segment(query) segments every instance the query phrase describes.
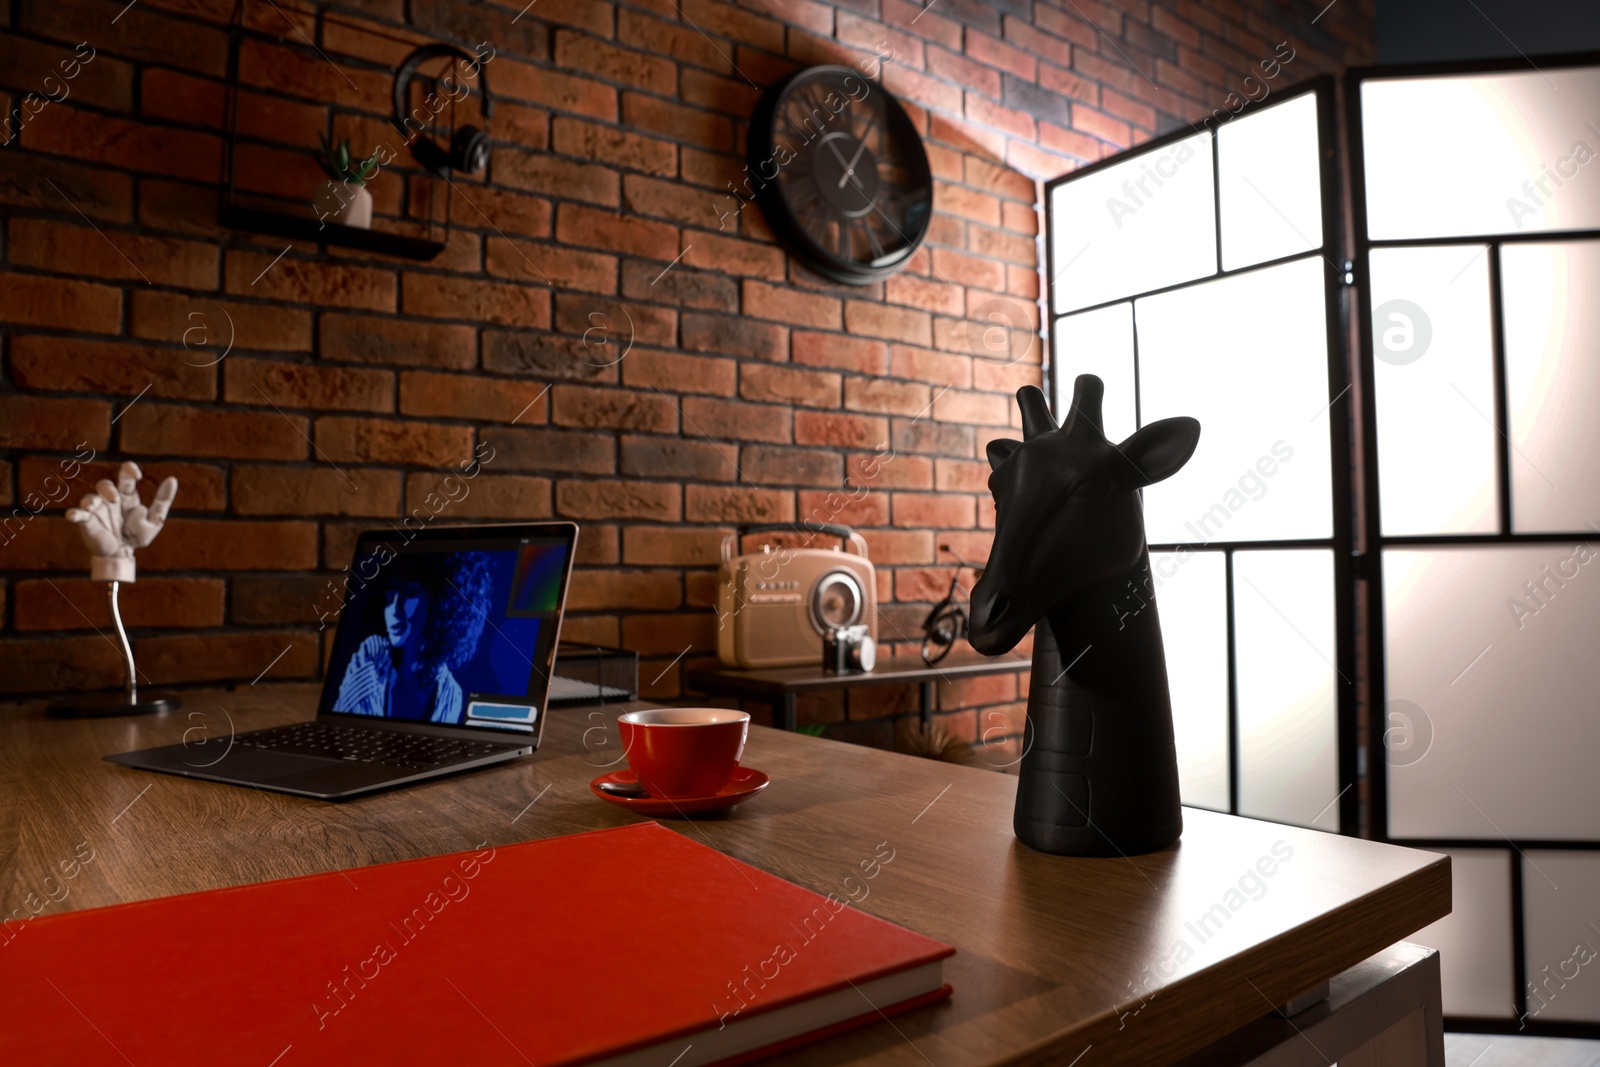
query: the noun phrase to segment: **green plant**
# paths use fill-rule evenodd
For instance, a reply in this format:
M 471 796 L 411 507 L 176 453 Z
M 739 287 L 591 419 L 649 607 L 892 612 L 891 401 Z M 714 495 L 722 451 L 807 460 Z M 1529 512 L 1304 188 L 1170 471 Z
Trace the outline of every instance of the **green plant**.
M 376 150 L 365 160 L 353 161 L 348 138 L 342 139 L 335 145 L 327 136 L 323 136 L 318 162 L 331 179 L 362 187 L 375 176 L 380 167 L 379 158 L 383 149 Z
M 822 736 L 825 729 L 825 724 L 819 723 L 815 723 L 797 727 L 796 732 L 812 736 Z

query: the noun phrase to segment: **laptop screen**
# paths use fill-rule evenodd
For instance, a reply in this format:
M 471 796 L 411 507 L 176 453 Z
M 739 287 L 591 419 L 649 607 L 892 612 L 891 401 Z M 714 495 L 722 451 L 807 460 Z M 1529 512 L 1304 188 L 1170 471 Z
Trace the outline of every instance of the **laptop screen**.
M 534 733 L 547 695 L 576 527 L 554 525 L 502 528 L 453 528 L 410 537 L 363 534 L 347 576 L 347 590 L 328 667 L 321 712 Z

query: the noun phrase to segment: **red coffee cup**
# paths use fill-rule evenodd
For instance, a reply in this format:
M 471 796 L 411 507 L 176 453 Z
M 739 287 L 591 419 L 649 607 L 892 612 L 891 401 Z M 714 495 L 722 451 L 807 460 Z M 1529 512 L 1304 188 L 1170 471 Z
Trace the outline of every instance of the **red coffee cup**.
M 750 717 L 746 712 L 711 708 L 663 708 L 629 712 L 618 716 L 620 737 L 628 763 L 645 789 L 654 796 L 673 799 L 712 796 L 730 781 L 744 750 Z

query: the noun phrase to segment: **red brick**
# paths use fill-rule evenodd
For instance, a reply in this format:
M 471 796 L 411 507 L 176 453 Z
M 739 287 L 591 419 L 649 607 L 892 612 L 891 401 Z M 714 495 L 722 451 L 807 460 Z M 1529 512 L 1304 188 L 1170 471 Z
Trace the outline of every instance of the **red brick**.
M 555 425 L 640 430 L 648 432 L 671 433 L 678 430 L 678 410 L 670 398 L 655 392 L 587 387 L 578 385 L 558 385 L 553 388 L 552 421 Z
M 622 474 L 636 476 L 725 482 L 733 480 L 737 472 L 735 461 L 736 449 L 733 445 L 719 445 L 709 441 L 670 437 L 623 435 L 620 444 L 620 470 Z
M 671 346 L 675 344 L 678 331 L 677 313 L 673 310 L 611 300 L 598 299 L 594 296 L 564 293 L 556 295 L 554 329 L 583 341 L 586 334 L 590 349 L 604 349 L 606 343 L 614 346 L 610 352 L 596 351 L 591 358 L 596 362 L 609 363 L 623 357 L 619 349 L 627 349 L 630 338 L 636 347 L 644 345 Z
M 960 24 L 937 13 L 930 11 L 926 5 L 912 0 L 882 0 L 882 15 L 885 23 L 905 27 L 919 34 L 926 40 L 938 42 L 952 48 L 960 48 L 962 31 Z
M 838 408 L 841 396 L 841 376 L 834 373 L 769 364 L 754 363 L 743 365 L 740 376 L 740 395 L 747 400 L 762 402 L 792 404 L 828 408 Z
M 1052 21 L 1050 33 L 1043 32 L 1024 19 L 1008 14 L 1003 19 L 1005 40 L 1037 57 L 1065 65 L 1070 63 L 1071 50 L 1068 40 L 1075 40 L 1089 48 L 1095 45 L 1093 30 L 1085 24 L 1076 36 L 1065 40 L 1053 35 L 1058 28 L 1067 28 L 1061 20 Z
M 812 328 L 838 330 L 841 326 L 841 303 L 837 298 L 803 293 L 753 280 L 744 280 L 743 285 L 743 301 L 746 314 Z
M 486 244 L 486 264 L 489 273 L 540 284 L 606 294 L 615 293 L 617 284 L 617 261 L 613 256 L 567 248 L 555 245 L 538 245 L 528 242 L 491 237 Z
M 1021 236 L 1005 231 L 975 225 L 968 228 L 968 249 L 977 254 L 1027 266 L 1031 273 L 1037 262 L 1035 241 L 1030 237 Z M 960 309 L 953 309 L 948 313 L 961 314 Z
M 664 610 L 678 607 L 682 602 L 682 580 L 676 572 L 656 570 L 644 571 L 630 571 L 584 568 L 573 574 L 568 593 L 568 610 L 585 611 L 621 608 L 632 610 Z
M 58 104 L 23 128 L 22 145 L 30 150 L 70 156 L 120 168 L 205 182 L 217 182 L 220 177 L 222 142 L 215 136 L 165 127 L 157 127 L 131 120 L 112 117 Z
M 861 448 L 882 448 L 888 441 L 888 422 L 883 418 L 853 414 L 798 411 L 794 413 L 795 442 L 799 444 L 828 445 Z
M 732 360 L 684 354 L 670 351 L 642 350 L 633 353 L 621 364 L 624 384 L 636 388 L 652 388 L 675 393 L 702 393 L 730 398 L 736 390 L 737 377 L 736 365 Z
M 929 407 L 930 391 L 928 386 L 906 382 L 897 382 L 880 379 L 851 377 L 844 382 L 844 405 L 847 410 L 917 416 Z
M 127 175 L 95 168 L 87 168 L 66 160 L 21 155 L 15 152 L 0 153 L 0 198 L 12 209 L 31 208 L 55 212 L 61 210 L 62 195 L 70 199 L 86 216 L 120 222 L 131 219 L 132 179 Z
M 571 203 L 563 203 L 558 208 L 556 222 L 556 238 L 566 244 L 608 249 L 617 252 L 669 261 L 677 257 L 679 249 L 679 231 L 673 226 L 641 219 L 628 215 L 603 211 Z
M 184 357 L 198 364 L 219 362 L 230 351 L 266 350 L 279 351 L 307 351 L 311 350 L 311 312 L 262 304 L 215 300 L 183 294 L 134 289 L 129 331 L 138 338 L 181 343 L 187 350 Z
M 617 12 L 617 38 L 626 43 L 647 48 L 665 55 L 669 55 L 681 62 L 724 73 L 731 71 L 730 52 L 690 26 L 663 22 L 642 13 L 620 7 Z
M 320 320 L 318 351 L 322 358 L 352 362 L 376 362 L 463 369 L 473 368 L 477 360 L 476 330 L 472 327 L 365 316 L 326 314 Z
M 714 311 L 735 312 L 738 304 L 738 289 L 734 280 L 721 275 L 693 270 L 676 263 L 663 267 L 658 263 L 630 259 L 623 266 L 623 294 L 635 299 L 647 300 Z
M 953 113 L 959 113 L 961 109 L 962 93 L 960 89 L 942 80 L 891 63 L 883 65 L 883 78 L 886 88 L 903 102 Z
M 310 678 L 315 676 L 319 665 L 318 646 L 315 634 L 292 631 L 264 632 L 252 630 L 198 635 L 179 635 L 144 638 L 135 641 L 135 652 L 141 673 L 154 685 L 181 682 L 252 680 L 266 672 L 269 679 Z
M 622 179 L 622 203 L 627 211 L 705 229 L 718 229 L 719 213 L 728 209 L 719 197 L 704 190 L 637 174 L 625 174 Z
M 458 185 L 453 191 L 451 219 L 456 226 L 490 230 L 495 233 L 543 237 L 550 237 L 553 210 L 549 201 L 544 198 L 510 190 L 493 188 L 474 188 L 470 194 Z
M 276 362 L 235 357 L 224 362 L 224 398 L 231 403 L 250 405 L 270 404 L 280 408 L 304 408 L 382 412 L 393 410 L 394 379 L 391 372 L 301 363 Z
M 784 27 L 771 19 L 742 11 L 732 5 L 710 0 L 682 0 L 679 9 L 685 21 L 696 27 L 703 33 L 713 33 L 776 54 L 784 52 Z
M 771 360 L 782 360 L 787 357 L 789 332 L 786 328 L 747 319 L 697 313 L 685 313 L 682 317 L 682 347 L 691 351 L 713 352 Z
M 761 94 L 759 90 L 743 80 L 693 69 L 683 71 L 680 98 L 686 105 L 722 112 L 743 120 L 750 115 Z M 624 112 L 626 116 L 628 106 L 624 101 Z
M 696 232 L 684 240 L 685 253 L 681 263 L 692 267 L 780 281 L 785 277 L 785 258 L 782 250 L 773 246 L 743 239 Z
M 962 291 L 959 287 L 905 273 L 889 278 L 885 285 L 885 298 L 890 303 L 920 308 L 927 311 L 940 312 L 951 315 L 964 314 L 964 303 Z
M 793 416 L 788 408 L 701 397 L 688 397 L 683 402 L 683 431 L 709 438 L 719 438 L 740 441 L 763 441 L 773 443 L 788 443 L 791 439 L 791 423 Z
M 547 153 L 533 153 L 502 149 L 495 154 L 491 167 L 491 177 L 496 183 L 545 194 L 582 200 L 607 206 L 615 206 L 619 203 L 618 176 L 616 172 L 599 164 L 577 162 Z
M 1006 280 L 1005 265 L 1000 262 L 944 248 L 934 248 L 933 253 L 933 266 L 935 277 L 961 285 L 968 285 L 996 292 L 1004 290 Z
M 608 433 L 590 433 L 541 427 L 482 427 L 479 434 L 480 440 L 478 451 L 484 465 L 511 470 L 570 471 L 594 474 L 615 474 L 615 436 Z
M 931 489 L 933 485 L 933 462 L 926 457 L 896 453 L 891 451 L 890 452 L 853 453 L 849 456 L 846 467 L 849 486 L 867 486 L 874 489 Z
M 6 272 L 0 274 L 0 320 L 13 325 L 32 325 L 86 332 L 111 333 L 120 329 L 122 299 L 120 291 L 108 286 L 75 280 Z M 107 255 L 115 255 L 107 248 Z
M 17 479 L 20 499 L 36 511 L 52 501 L 62 508 L 73 505 L 102 479 L 115 480 L 121 463 L 110 461 L 60 459 L 30 455 L 18 465 Z M 224 474 L 220 469 L 199 464 L 162 462 L 140 463 L 144 477 L 141 491 L 147 501 L 161 481 L 170 475 L 180 482 L 180 500 L 177 506 L 183 511 L 220 510 L 226 503 Z M 86 446 L 76 449 L 75 455 L 93 456 L 93 450 Z M 0 542 L 4 537 L 4 529 L 0 527 Z
M 306 418 L 272 412 L 253 412 L 172 406 L 146 400 L 128 407 L 120 418 L 122 449 L 131 454 L 154 454 L 290 460 L 307 459 L 309 447 L 306 436 Z
M 1104 111 L 1127 121 L 1148 131 L 1154 131 L 1156 122 L 1156 115 L 1154 109 L 1133 99 L 1111 90 L 1107 90 L 1102 93 L 1101 106 Z
M 798 493 L 798 505 L 801 519 L 816 522 L 836 522 L 858 529 L 889 525 L 889 494 L 870 488 L 865 489 L 824 491 L 814 490 L 803 490 Z
M 1060 10 L 1042 5 L 1036 5 L 1033 12 L 1034 22 L 1037 28 L 1091 50 L 1098 46 L 1098 33 L 1081 9 Z
M 998 104 L 969 91 L 965 96 L 965 116 L 970 121 L 986 125 L 1005 132 L 1011 136 L 1030 141 L 1036 136 L 1035 118 L 1027 112 Z
M 622 561 L 628 565 L 714 566 L 719 562 L 720 543 L 730 530 L 726 528 L 702 528 L 678 526 L 629 526 L 623 530 Z
M 555 34 L 555 60 L 559 66 L 594 75 L 606 80 L 630 85 L 663 95 L 672 95 L 676 89 L 676 70 L 671 61 L 644 53 L 618 47 L 609 42 L 559 29 Z
M 690 522 L 713 523 L 718 522 L 741 523 L 781 522 L 793 521 L 795 517 L 795 498 L 792 491 L 741 486 L 721 487 L 690 485 L 685 488 L 685 519 Z
M 550 295 L 548 291 L 522 285 L 444 276 L 409 273 L 404 276 L 402 288 L 402 306 L 405 314 L 466 321 L 476 324 L 487 323 L 545 329 L 550 325 Z
M 493 85 L 495 94 L 528 101 L 555 111 L 569 112 L 611 122 L 617 120 L 617 89 L 590 78 L 568 74 L 511 60 L 493 65 Z
M 335 463 L 390 463 L 421 466 L 452 467 L 471 459 L 473 455 L 471 428 L 423 422 L 341 416 L 330 416 L 317 419 L 315 433 L 316 448 L 315 457 Z
M 935 182 L 935 210 L 952 214 L 991 226 L 998 225 L 1001 218 L 1001 200 L 992 194 L 948 183 Z
M 627 337 L 614 337 L 600 331 L 607 320 L 600 318 L 595 320 L 597 332 L 591 335 L 586 331 L 573 335 L 527 331 L 485 331 L 483 341 L 483 369 L 500 374 L 528 375 L 546 382 L 556 378 L 611 383 L 618 379 L 616 364 L 626 346 Z
M 715 615 L 701 612 L 694 614 L 640 615 L 623 618 L 623 639 L 626 647 L 646 655 L 657 654 L 671 657 L 680 654 L 685 648 L 715 653 L 717 639 Z
M 125 624 L 131 628 L 220 626 L 223 622 L 224 582 L 219 579 L 146 578 L 123 587 L 118 601 Z M 50 580 L 26 580 L 17 582 L 13 594 L 15 627 L 17 631 L 102 629 L 110 630 L 112 623 L 104 584 L 84 579 L 59 578 Z
M 148 396 L 207 400 L 215 398 L 217 371 L 183 358 L 188 353 L 178 350 L 67 338 L 20 335 L 11 340 L 11 369 L 15 384 L 30 389 L 136 395 L 148 389 Z
M 904 527 L 931 527 L 937 529 L 952 529 L 969 528 L 975 525 L 974 497 L 968 495 L 946 494 L 923 494 L 894 492 L 892 505 L 894 525 Z
M 925 345 L 932 343 L 931 319 L 927 312 L 875 303 L 851 300 L 845 306 L 845 328 L 849 333 Z
M 966 392 L 952 389 L 941 392 L 934 403 L 933 418 L 940 423 L 970 423 L 992 426 L 1008 426 L 1013 403 L 1010 397 L 997 394 Z
M 170 522 L 159 537 L 148 547 L 139 551 L 140 574 L 150 570 L 258 570 L 278 571 L 309 570 L 316 566 L 316 523 L 311 521 L 218 520 L 185 518 Z
M 401 374 L 399 408 L 402 414 L 455 419 L 533 424 L 545 422 L 548 410 L 547 389 L 540 383 L 514 379 L 420 371 L 406 371 Z
M 274 255 L 231 249 L 226 261 L 226 289 L 233 294 L 285 302 L 379 311 L 395 311 L 396 279 L 394 272 L 351 265 L 303 260 L 288 255 L 274 261 Z
M 429 472 L 408 474 L 406 481 L 406 510 L 409 515 L 449 516 L 448 521 L 471 519 L 498 519 L 522 521 L 547 518 L 551 515 L 551 482 L 548 478 L 513 475 L 480 474 L 468 481 L 458 472 Z
M 975 60 L 1014 74 L 1026 81 L 1034 81 L 1036 71 L 1036 62 L 1034 57 L 1018 48 L 968 28 L 966 33 L 965 48 L 966 54 Z
M 896 345 L 890 352 L 891 372 L 895 377 L 930 383 L 937 387 L 970 388 L 972 380 L 972 358 L 967 355 L 950 354 L 927 349 Z
M 11 262 L 59 273 L 128 280 L 146 280 L 154 284 L 201 290 L 217 288 L 217 248 L 196 242 L 152 237 L 62 224 L 38 219 L 12 219 L 9 231 L 9 250 Z
M 673 483 L 636 481 L 564 480 L 556 485 L 556 509 L 559 516 L 581 520 L 608 519 L 633 519 L 675 523 L 681 518 L 681 487 Z
M 943 492 L 966 492 L 980 494 L 988 493 L 988 480 L 991 470 L 986 461 L 970 461 L 950 459 L 939 459 L 936 463 L 936 487 Z
M 130 109 L 132 96 L 132 74 L 130 65 L 98 53 L 89 63 L 82 63 L 79 50 L 20 38 L 9 34 L 0 38 L 0 83 L 24 93 L 34 92 L 49 95 L 44 81 L 48 78 L 59 88 L 67 72 L 77 70 L 70 82 L 70 98 L 109 110 L 126 112 Z
M 233 511 L 242 515 L 283 515 L 393 516 L 398 511 L 400 500 L 400 476 L 398 472 L 381 470 L 340 471 L 326 464 L 309 468 L 284 466 L 235 466 L 231 476 Z
M 106 636 L 62 637 L 53 635 L 47 638 L 27 640 L 0 640 L 0 692 L 13 693 L 39 692 L 53 695 L 85 689 L 121 687 L 125 679 L 125 668 L 120 650 Z
M 867 374 L 884 374 L 888 368 L 887 347 L 882 341 L 836 334 L 795 331 L 793 335 L 793 358 L 796 363 L 832 367 Z
M 38 397 L 0 394 L 0 447 L 65 451 L 77 450 L 82 443 L 96 449 L 104 449 L 109 438 L 111 405 L 103 401 Z
M 887 530 L 874 530 L 862 534 L 868 545 L 869 558 L 880 568 L 891 565 L 926 564 L 934 561 L 934 534 L 929 531 Z
M 798 485 L 835 487 L 842 484 L 844 475 L 843 458 L 835 451 L 763 445 L 747 445 L 740 449 L 739 464 L 743 477 L 750 482 L 767 485 Z
M 670 177 L 677 173 L 677 150 L 674 144 L 635 132 L 564 116 L 557 116 L 552 123 L 552 141 L 555 152 L 664 177 Z
M 949 79 L 966 88 L 970 88 L 992 97 L 999 97 L 1001 92 L 1001 76 L 995 69 L 955 52 L 935 47 L 928 47 L 926 54 L 926 62 L 929 72 Z
M 1041 87 L 1066 97 L 1072 102 L 1098 106 L 1100 89 L 1099 84 L 1090 79 L 1063 67 L 1059 67 L 1046 63 L 1040 63 L 1038 82 Z

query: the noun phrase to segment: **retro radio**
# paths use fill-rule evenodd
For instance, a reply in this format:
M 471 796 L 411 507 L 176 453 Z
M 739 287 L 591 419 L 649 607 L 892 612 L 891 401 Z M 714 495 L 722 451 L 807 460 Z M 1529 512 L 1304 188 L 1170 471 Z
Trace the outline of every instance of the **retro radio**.
M 877 639 L 876 576 L 863 539 L 847 526 L 799 522 L 740 526 L 722 542 L 718 597 L 718 656 L 727 667 L 756 668 L 821 664 L 824 633 L 864 624 L 873 642 Z M 736 555 L 747 536 L 776 530 L 803 531 L 839 538 L 843 545 L 826 548 L 797 548 L 764 544 L 759 552 Z

